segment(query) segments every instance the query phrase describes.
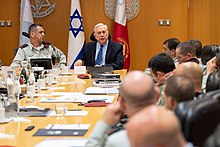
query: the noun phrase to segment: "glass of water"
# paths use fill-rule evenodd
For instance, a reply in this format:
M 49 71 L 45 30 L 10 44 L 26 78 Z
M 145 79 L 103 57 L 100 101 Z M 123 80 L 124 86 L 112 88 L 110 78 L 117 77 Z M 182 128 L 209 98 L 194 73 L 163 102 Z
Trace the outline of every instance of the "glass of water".
M 66 106 L 63 104 L 60 103 L 55 105 L 55 110 L 56 116 L 61 117 L 65 116 L 66 110 Z

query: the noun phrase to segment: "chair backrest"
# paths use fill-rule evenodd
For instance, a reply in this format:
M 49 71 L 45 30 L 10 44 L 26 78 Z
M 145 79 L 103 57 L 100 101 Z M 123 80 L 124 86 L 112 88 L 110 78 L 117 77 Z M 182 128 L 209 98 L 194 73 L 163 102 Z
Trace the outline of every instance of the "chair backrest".
M 220 90 L 215 90 L 217 91 L 212 91 L 200 96 L 197 100 L 193 100 L 179 103 L 176 109 L 176 114 L 180 120 L 183 132 L 184 135 L 187 141 L 191 142 L 195 145 L 198 146 L 202 146 L 207 137 L 214 131 L 215 127 L 219 124 L 220 120 Z
M 210 136 L 209 136 L 204 145 L 204 147 L 220 147 L 220 140 L 219 142 L 220 138 L 220 122 L 218 126 L 215 130 L 214 133 Z
M 218 72 L 214 72 L 210 73 L 210 74 L 207 79 L 206 86 L 206 92 L 207 92 L 220 89 L 220 73 Z

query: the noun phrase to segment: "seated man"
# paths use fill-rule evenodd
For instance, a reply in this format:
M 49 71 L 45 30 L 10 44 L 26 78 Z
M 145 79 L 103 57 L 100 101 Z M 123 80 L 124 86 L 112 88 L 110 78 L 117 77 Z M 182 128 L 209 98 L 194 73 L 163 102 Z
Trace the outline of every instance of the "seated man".
M 174 75 L 170 77 L 169 77 L 167 81 L 165 83 L 163 91 L 163 97 L 165 100 L 165 107 L 173 111 L 175 111 L 176 107 L 179 102 L 186 101 L 194 98 L 194 85 L 193 81 L 183 76 L 180 76 Z
M 171 38 L 166 40 L 165 40 L 163 44 L 163 48 L 164 52 L 165 53 L 171 56 L 174 62 L 174 63 L 176 67 L 179 63 L 178 60 L 176 56 L 176 49 L 177 45 L 181 42 L 176 38 Z
M 164 83 L 168 77 L 172 75 L 174 73 L 172 73 L 175 68 L 175 65 L 173 59 L 168 55 L 164 53 L 159 53 L 150 59 L 149 69 L 150 67 L 151 76 L 153 76 L 157 83 L 157 85 L 159 88 L 161 96 L 157 103 L 159 105 L 164 105 L 165 103 L 164 99 L 162 97 L 162 92 L 164 84 Z
M 185 62 L 194 62 L 198 64 L 199 64 L 199 60 L 196 57 L 196 49 L 192 42 L 181 42 L 181 44 L 180 42 L 176 48 L 176 55 L 178 59 L 180 65 L 181 64 Z
M 122 69 L 124 65 L 123 48 L 123 47 L 121 44 L 108 39 L 109 34 L 107 25 L 106 25 L 102 23 L 98 23 L 94 28 L 94 37 L 95 37 L 97 41 L 93 42 L 90 42 L 85 45 L 85 51 L 83 52 L 82 59 L 76 61 L 75 66 L 82 66 L 83 64 L 86 66 L 112 66 L 114 70 Z
M 194 91 L 195 97 L 196 97 L 204 92 L 202 90 L 202 85 L 203 73 L 201 67 L 200 68 L 199 64 L 192 62 L 185 62 L 187 63 L 183 63 L 178 66 L 177 67 L 174 72 L 175 75 L 180 75 L 186 77 L 192 81 L 194 82 Z
M 17 52 L 11 64 L 12 67 L 19 66 L 21 66 L 21 62 L 26 59 L 29 63 L 30 62 L 30 58 L 53 58 L 51 57 L 58 59 L 60 66 L 62 66 L 66 65 L 66 57 L 63 52 L 54 46 L 49 43 L 47 43 L 43 42 L 45 36 L 45 32 L 42 25 L 38 24 L 33 24 L 29 27 L 29 31 L 30 43 L 25 44 L 20 47 Z
M 129 121 L 127 125 L 127 132 L 131 147 L 193 147 L 192 143 L 187 143 L 181 131 L 181 127 L 179 122 L 175 114 L 166 109 L 162 107 L 156 106 L 149 106 L 134 115 Z
M 113 126 L 119 122 L 121 117 L 124 112 L 126 113 L 128 117 L 132 117 L 135 113 L 148 106 L 155 104 L 156 100 L 156 99 L 159 95 L 158 89 L 156 87 L 153 82 L 151 77 L 147 75 L 140 71 L 132 71 L 127 74 L 122 83 L 120 91 L 119 102 L 109 105 L 106 109 L 101 120 L 97 122 L 97 123 L 93 131 L 88 139 L 88 141 L 86 145 L 88 147 L 115 146 L 121 147 L 125 146 L 129 146 L 129 143 L 127 137 L 126 130 L 122 128 L 120 131 L 120 129 L 109 136 L 108 136 L 107 132 L 111 130 Z

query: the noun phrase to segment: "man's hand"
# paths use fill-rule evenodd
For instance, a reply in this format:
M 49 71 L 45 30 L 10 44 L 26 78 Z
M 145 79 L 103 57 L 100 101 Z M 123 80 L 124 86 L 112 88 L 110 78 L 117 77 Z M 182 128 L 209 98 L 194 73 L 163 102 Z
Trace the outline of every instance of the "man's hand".
M 208 61 L 206 65 L 207 67 L 207 75 L 206 73 L 207 76 L 214 71 L 215 71 L 216 65 L 216 57 L 214 57 Z
M 83 66 L 83 61 L 79 59 L 79 60 L 76 61 L 74 65 L 75 66 Z
M 108 106 L 105 111 L 102 117 L 102 120 L 109 125 L 112 126 L 119 122 L 123 113 L 122 111 L 119 103 L 114 103 L 116 104 L 112 104 L 108 105 Z

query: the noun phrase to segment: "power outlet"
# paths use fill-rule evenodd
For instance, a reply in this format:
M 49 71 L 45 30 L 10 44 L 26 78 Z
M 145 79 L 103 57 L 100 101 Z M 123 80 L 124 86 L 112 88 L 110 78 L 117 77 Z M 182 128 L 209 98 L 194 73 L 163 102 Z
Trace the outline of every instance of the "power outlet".
M 159 27 L 160 26 L 164 26 L 164 19 L 159 19 L 158 22 Z
M 7 27 L 12 27 L 12 21 L 10 20 L 6 20 L 6 22 L 5 22 Z
M 171 20 L 170 19 L 166 19 L 165 22 L 165 26 L 171 26 Z
M 0 20 L 0 27 L 5 27 L 5 20 Z

